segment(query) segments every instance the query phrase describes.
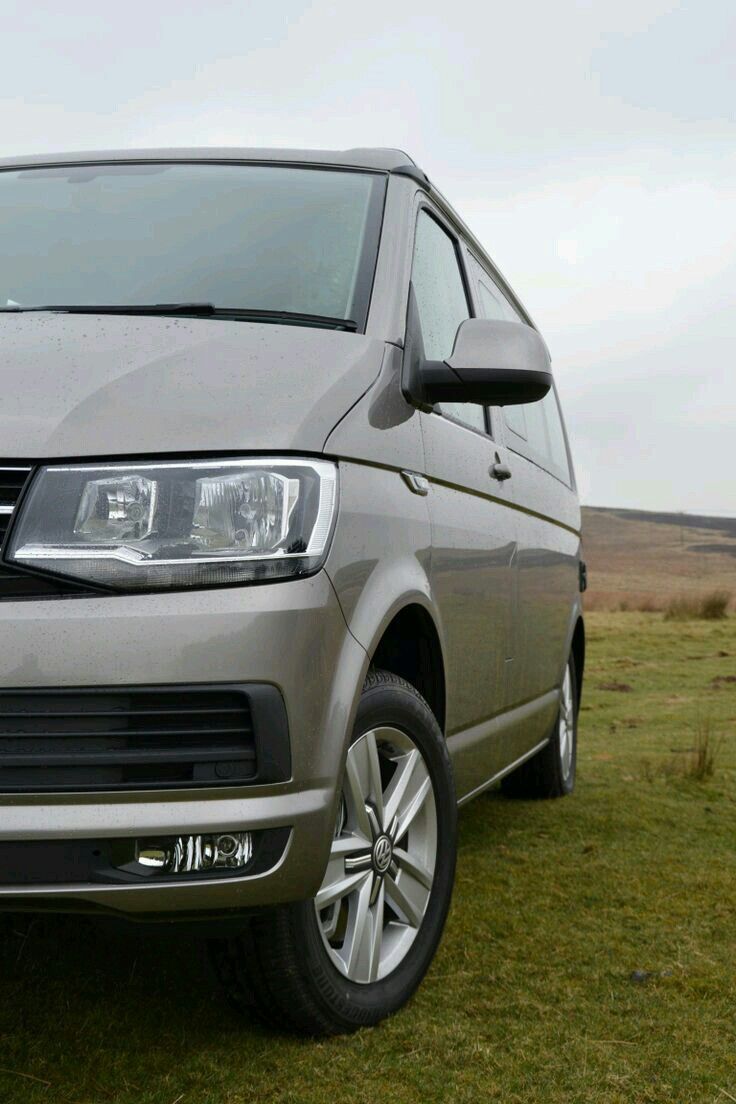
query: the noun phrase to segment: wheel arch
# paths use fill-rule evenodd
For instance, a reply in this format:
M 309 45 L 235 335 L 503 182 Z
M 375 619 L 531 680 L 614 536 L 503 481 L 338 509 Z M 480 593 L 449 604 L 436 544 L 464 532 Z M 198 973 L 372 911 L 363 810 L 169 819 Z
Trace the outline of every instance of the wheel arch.
M 583 681 L 585 663 L 586 643 L 584 620 L 582 614 L 577 619 L 573 632 L 571 644 L 571 650 L 575 663 L 577 704 L 579 708 L 581 702 Z
M 371 666 L 388 671 L 403 678 L 417 689 L 427 702 L 444 733 L 446 713 L 446 690 L 444 657 L 439 632 L 431 614 L 424 604 L 416 601 L 411 601 L 391 614 L 369 652 Z

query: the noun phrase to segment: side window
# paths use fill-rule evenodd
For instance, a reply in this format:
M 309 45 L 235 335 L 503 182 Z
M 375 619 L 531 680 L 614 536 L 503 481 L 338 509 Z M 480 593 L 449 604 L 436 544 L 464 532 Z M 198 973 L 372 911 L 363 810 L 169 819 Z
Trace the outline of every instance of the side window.
M 485 318 L 512 321 L 519 321 L 518 316 L 511 306 L 505 299 L 494 285 L 489 287 L 491 283 L 481 270 L 482 275 L 478 279 L 478 290 L 482 313 Z
M 471 315 L 454 241 L 426 211 L 421 210 L 418 217 L 414 250 L 412 280 L 422 333 L 425 354 L 429 360 L 442 360 L 451 354 L 459 324 Z M 484 408 L 477 404 L 442 403 L 441 411 L 471 427 L 486 432 Z
M 568 458 L 558 401 L 553 388 L 541 402 L 502 408 L 504 421 L 510 431 L 508 443 L 511 448 L 526 455 L 535 462 L 568 483 L 570 475 Z M 471 272 L 476 283 L 482 315 L 486 318 L 510 321 L 522 321 L 521 317 L 489 275 L 475 260 L 471 257 Z
M 555 389 L 552 388 L 539 405 L 544 408 L 548 433 L 550 456 L 554 472 L 566 482 L 570 482 L 570 466 L 558 399 Z

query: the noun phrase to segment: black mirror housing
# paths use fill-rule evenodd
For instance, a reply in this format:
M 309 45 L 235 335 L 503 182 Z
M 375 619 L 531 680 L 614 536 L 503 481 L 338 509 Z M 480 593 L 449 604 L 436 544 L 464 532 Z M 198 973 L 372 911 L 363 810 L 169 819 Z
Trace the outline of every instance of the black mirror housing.
M 410 399 L 421 407 L 428 408 L 439 402 L 470 402 L 501 406 L 529 403 L 543 399 L 552 386 L 549 356 L 544 342 L 535 329 L 522 323 L 471 318 L 460 324 L 452 353 L 445 361 L 422 361 L 415 363 L 409 383 Z

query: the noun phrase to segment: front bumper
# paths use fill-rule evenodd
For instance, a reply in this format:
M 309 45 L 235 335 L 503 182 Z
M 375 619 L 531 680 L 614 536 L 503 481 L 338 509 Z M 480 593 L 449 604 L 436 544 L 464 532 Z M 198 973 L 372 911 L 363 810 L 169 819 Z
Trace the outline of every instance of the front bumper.
M 237 909 L 308 898 L 318 889 L 324 870 L 334 823 L 339 769 L 368 657 L 348 631 L 329 579 L 322 571 L 312 578 L 257 586 L 195 592 L 2 602 L 0 608 L 0 689 L 268 683 L 279 688 L 286 704 L 291 747 L 292 778 L 287 782 L 211 789 L 92 793 L 0 794 L 0 841 L 146 837 L 276 828 L 290 829 L 285 851 L 270 870 L 247 877 L 215 876 L 204 879 L 117 885 L 73 883 L 30 885 L 0 884 L 0 907 L 103 908 L 133 915 Z

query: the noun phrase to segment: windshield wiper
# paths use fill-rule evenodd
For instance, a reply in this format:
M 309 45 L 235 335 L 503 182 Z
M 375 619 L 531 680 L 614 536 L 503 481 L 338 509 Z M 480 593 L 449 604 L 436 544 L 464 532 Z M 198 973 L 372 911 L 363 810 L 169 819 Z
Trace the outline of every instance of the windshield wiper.
M 256 321 L 348 330 L 352 332 L 357 331 L 357 324 L 353 320 L 307 313 L 277 310 L 261 310 L 242 308 L 219 308 L 209 302 L 191 303 L 125 304 L 101 305 L 56 304 L 37 306 L 25 306 L 17 305 L 0 307 L 0 313 L 50 312 L 74 314 L 95 314 L 172 316 L 209 317 L 230 320 Z
M 43 312 L 93 314 L 191 314 L 197 316 L 208 316 L 218 313 L 212 303 L 197 303 L 123 304 L 56 304 L 25 306 L 13 305 L 0 308 L 1 313 L 22 313 Z

